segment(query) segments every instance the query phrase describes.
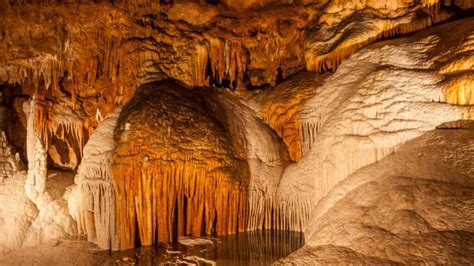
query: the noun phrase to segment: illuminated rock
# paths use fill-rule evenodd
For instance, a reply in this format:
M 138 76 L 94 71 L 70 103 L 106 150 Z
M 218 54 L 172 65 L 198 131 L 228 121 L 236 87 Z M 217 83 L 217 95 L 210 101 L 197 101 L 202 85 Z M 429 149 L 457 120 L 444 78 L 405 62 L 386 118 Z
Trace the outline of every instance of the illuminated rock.
M 321 86 L 326 75 L 319 75 L 314 73 L 302 72 L 287 79 L 274 88 L 268 90 L 264 90 L 255 96 L 251 96 L 248 100 L 253 107 L 261 116 L 265 122 L 269 124 L 284 141 L 288 148 L 289 154 L 292 160 L 297 162 L 301 157 L 301 148 L 302 138 L 309 138 L 305 136 L 311 132 L 301 132 L 301 112 L 303 109 L 304 101 L 314 96 L 319 86 Z
M 123 109 L 117 124 L 114 151 L 111 135 L 117 113 L 112 117 L 108 116 L 95 132 L 86 146 L 84 160 L 80 166 L 76 182 L 80 188 L 74 188 L 69 196 L 69 204 L 81 231 L 86 232 L 90 240 L 99 244 L 101 248 L 127 249 L 135 246 L 135 238 L 139 237 L 141 245 L 149 245 L 159 242 L 167 242 L 184 235 L 227 234 L 263 228 L 272 228 L 277 221 L 274 215 L 275 195 L 282 170 L 286 166 L 287 152 L 273 132 L 233 95 L 227 92 L 217 93 L 209 89 L 190 90 L 168 83 L 144 85 Z M 115 197 L 110 190 L 112 183 L 115 189 Z M 115 198 L 115 212 L 110 207 Z M 107 160 L 112 155 L 113 165 Z M 104 141 L 110 145 L 98 145 Z M 115 239 L 111 232 L 115 232 Z
M 49 6 L 34 2 L 2 2 L 1 38 L 0 49 L 1 58 L 0 83 L 18 84 L 26 95 L 32 95 L 40 90 L 48 90 L 48 98 L 69 98 L 69 105 L 73 110 L 82 109 L 87 127 L 91 132 L 97 125 L 95 115 L 98 109 L 104 115 L 130 100 L 139 84 L 171 78 L 182 82 L 189 86 L 219 86 L 243 90 L 249 86 L 276 85 L 279 77 L 285 78 L 305 68 L 309 71 L 334 70 L 342 60 L 360 48 L 374 41 L 422 29 L 452 16 L 456 10 L 442 5 L 437 1 L 327 1 L 312 3 L 308 1 L 227 1 L 219 2 L 215 5 L 185 1 L 161 5 L 155 1 L 100 3 L 76 3 L 74 15 L 70 12 L 68 3 L 55 3 Z M 472 4 L 467 1 L 456 1 L 456 5 L 464 9 L 472 8 Z M 61 153 L 57 148 L 52 154 Z
M 115 144 L 113 140 L 113 134 L 121 108 L 118 108 L 108 114 L 91 136 L 84 148 L 84 155 L 75 178 L 75 185 L 69 188 L 67 199 L 70 212 L 77 223 L 79 233 L 83 234 L 87 234 L 88 241 L 95 243 L 102 249 L 116 249 L 114 237 L 115 233 L 115 196 L 113 183 L 113 179 L 110 167 L 112 160 L 112 155 Z
M 3 217 L 16 203 L 24 208 L 25 217 L 15 210 L 12 220 L 1 217 L 6 225 L 0 232 L 15 228 L 0 245 L 3 250 L 42 243 L 78 232 L 103 249 L 121 250 L 175 240 L 182 236 L 223 235 L 265 228 L 304 231 L 316 242 L 318 204 L 337 185 L 360 168 L 376 163 L 397 150 L 403 144 L 436 128 L 455 129 L 474 117 L 473 18 L 431 29 L 433 24 L 468 14 L 474 6 L 472 1 L 400 0 L 311 0 L 137 1 L 34 1 L 0 1 L 0 120 L 5 136 L 0 136 L 1 152 L 10 153 L 5 143 L 9 140 L 28 163 L 28 173 L 18 173 L 19 158 L 0 154 L 0 181 L 6 182 L 4 198 L 12 198 L 0 211 Z M 75 183 L 66 194 L 69 209 L 61 197 L 68 177 L 54 173 L 53 169 L 77 170 Z M 373 42 L 406 35 L 424 29 L 411 37 L 364 47 Z M 363 262 L 383 263 L 392 260 L 378 255 Z M 406 184 L 404 178 L 390 177 L 386 183 Z M 340 254 L 348 251 L 335 248 L 322 251 Z M 413 216 L 399 213 L 410 224 Z M 17 184 L 24 185 L 24 192 L 18 193 Z
M 294 253 L 277 264 L 352 264 L 390 264 L 394 263 L 413 264 L 462 264 L 469 263 L 473 258 L 473 234 L 471 229 L 473 225 L 473 182 L 472 177 L 474 173 L 474 128 L 472 124 L 467 123 L 455 130 L 437 130 L 428 132 L 402 145 L 394 152 L 372 165 L 360 169 L 335 186 L 332 191 L 315 206 L 310 223 L 305 233 L 306 246 Z
M 316 89 L 316 94 L 305 102 L 301 117 L 301 132 L 310 132 L 302 143 L 302 159 L 295 164 L 286 168 L 280 184 L 279 197 L 279 204 L 313 204 L 318 202 L 339 182 L 358 169 L 376 162 L 395 151 L 399 145 L 447 122 L 474 119 L 472 106 L 464 105 L 470 89 L 455 91 L 454 96 L 449 93 L 452 83 L 449 76 L 439 74 L 439 68 L 450 62 L 439 63 L 437 59 L 450 49 L 471 43 L 473 19 L 447 24 L 415 35 L 407 39 L 386 42 L 363 49 L 344 61 L 335 73 L 326 79 L 323 85 Z M 306 209 L 296 212 L 296 219 L 290 228 L 297 230 L 305 229 L 300 224 L 306 224 L 308 216 Z M 468 78 L 459 80 L 467 85 L 471 81 Z M 465 75 L 472 75 L 472 70 L 467 70 Z

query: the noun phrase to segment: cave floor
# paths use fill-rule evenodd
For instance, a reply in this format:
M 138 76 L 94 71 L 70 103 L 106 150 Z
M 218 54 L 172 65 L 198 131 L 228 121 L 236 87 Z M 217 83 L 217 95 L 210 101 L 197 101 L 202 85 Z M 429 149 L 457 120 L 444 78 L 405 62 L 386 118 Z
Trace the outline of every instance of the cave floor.
M 6 254 L 0 258 L 0 265 L 131 265 L 135 264 L 144 265 L 262 265 L 268 265 L 298 249 L 305 243 L 302 233 L 262 230 L 253 232 L 241 233 L 236 235 L 212 238 L 181 238 L 178 243 L 166 244 L 161 244 L 157 246 L 145 247 L 118 252 L 102 251 L 98 249 L 96 245 L 88 243 L 84 237 L 72 237 L 47 244 L 23 248 Z

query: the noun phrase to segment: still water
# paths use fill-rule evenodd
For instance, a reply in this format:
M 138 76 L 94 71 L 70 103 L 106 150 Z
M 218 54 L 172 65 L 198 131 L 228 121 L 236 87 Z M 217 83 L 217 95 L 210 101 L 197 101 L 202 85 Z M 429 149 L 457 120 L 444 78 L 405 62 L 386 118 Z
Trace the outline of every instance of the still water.
M 105 259 L 106 265 L 128 264 L 149 265 L 268 265 L 277 260 L 288 255 L 292 252 L 301 247 L 304 243 L 304 239 L 303 234 L 295 232 L 289 232 L 273 230 L 261 230 L 253 232 L 241 233 L 235 235 L 212 238 L 182 238 L 177 243 L 167 244 L 151 247 L 144 247 L 126 251 L 119 252 L 101 251 L 94 255 Z

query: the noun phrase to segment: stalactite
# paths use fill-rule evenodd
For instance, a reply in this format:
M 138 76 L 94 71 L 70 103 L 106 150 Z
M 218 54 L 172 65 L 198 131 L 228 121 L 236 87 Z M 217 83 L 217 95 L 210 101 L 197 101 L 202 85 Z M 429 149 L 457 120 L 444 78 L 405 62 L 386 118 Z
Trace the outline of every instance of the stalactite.
M 206 78 L 207 72 L 207 67 L 209 55 L 207 46 L 203 44 L 198 44 L 196 47 L 195 63 L 194 68 L 195 68 L 194 75 L 195 80 L 194 83 L 195 86 L 208 86 L 209 84 L 209 80 L 207 76 Z
M 300 200 L 298 201 L 288 201 L 280 199 L 279 205 L 277 207 L 274 216 L 276 220 L 273 228 L 280 230 L 296 231 L 301 232 L 305 230 L 313 204 L 313 200 L 309 199 L 305 201 Z
M 302 142 L 301 150 L 302 156 L 306 155 L 311 149 L 314 142 L 315 142 L 317 134 L 319 133 L 321 129 L 321 124 L 319 120 L 317 123 L 305 122 L 301 123 L 301 127 L 300 130 L 302 138 L 301 142 Z
M 70 109 L 65 108 L 62 106 L 53 105 L 44 99 L 44 96 L 36 95 L 35 104 L 35 129 L 44 146 L 48 150 L 53 136 L 61 140 L 65 141 L 68 139 L 72 141 L 72 143 L 76 143 L 79 150 L 80 156 L 82 156 L 82 151 L 87 137 L 84 125 L 84 121 Z
M 289 110 L 286 113 L 280 114 L 276 112 L 270 108 L 265 110 L 266 111 L 263 115 L 264 121 L 268 123 L 276 131 L 279 136 L 283 138 L 288 147 L 289 154 L 291 159 L 295 161 L 299 160 L 301 157 L 301 147 L 299 125 L 301 123 L 299 115 L 302 109 L 302 106 L 297 106 Z
M 151 245 L 158 242 L 167 242 L 172 241 L 175 233 L 179 236 L 190 235 L 195 236 L 214 233 L 218 235 L 233 234 L 245 228 L 246 216 L 238 216 L 239 212 L 245 213 L 247 193 L 236 184 L 228 181 L 228 174 L 216 172 L 214 168 L 207 169 L 201 165 L 187 161 L 184 163 L 178 162 L 152 162 L 139 166 L 133 164 L 121 167 L 114 167 L 114 174 L 117 198 L 126 200 L 119 201 L 117 205 L 117 215 L 118 223 L 117 232 L 120 243 L 120 250 L 133 247 L 136 233 L 134 228 L 135 218 L 138 225 L 138 234 L 141 245 Z M 123 233 L 130 230 L 131 236 Z
M 219 235 L 232 234 L 246 229 L 248 208 L 247 173 L 240 170 L 245 165 L 232 150 L 234 146 L 223 131 L 212 120 L 215 115 L 208 111 L 200 95 L 170 84 L 164 84 L 160 86 L 142 88 L 124 109 L 119 120 L 116 135 L 117 144 L 113 157 L 114 162 L 112 169 L 115 184 L 116 206 L 116 234 L 119 249 L 127 249 L 135 246 L 135 239 L 139 239 L 141 245 L 150 245 L 160 242 L 169 242 L 177 236 L 190 235 L 215 234 Z M 160 101 L 148 101 L 152 98 L 160 99 Z
M 59 60 L 57 55 L 45 54 L 29 58 L 17 60 L 10 65 L 0 68 L 0 80 L 12 84 L 26 84 L 27 81 L 38 88 L 39 84 L 43 81 L 45 90 L 51 89 L 54 90 L 58 90 L 58 83 L 64 70 L 62 62 Z
M 460 60 L 461 56 L 468 56 L 458 44 L 466 41 L 467 34 L 448 24 L 436 35 L 430 30 L 429 34 L 419 33 L 401 43 L 399 41 L 387 42 L 382 46 L 375 45 L 354 54 L 331 76 L 321 88 L 320 92 L 306 102 L 302 117 L 303 147 L 303 158 L 295 168 L 287 168 L 282 178 L 281 185 L 280 202 L 304 202 L 310 198 L 316 202 L 325 197 L 332 188 L 356 170 L 379 161 L 386 156 L 396 151 L 399 145 L 417 137 L 447 122 L 472 119 L 473 109 L 469 106 L 454 105 L 462 102 L 466 103 L 472 92 L 468 91 L 470 78 L 464 64 L 460 65 L 460 71 L 450 67 L 452 72 L 439 74 L 439 67 L 451 65 L 454 60 Z M 295 184 L 294 180 L 305 176 L 309 179 Z M 466 82 L 457 87 L 456 81 L 458 77 Z M 456 84 L 452 91 L 448 89 L 451 84 Z
M 218 38 L 208 37 L 209 49 L 209 61 L 212 74 L 211 80 L 220 85 L 224 79 L 228 79 L 231 84 L 235 83 L 237 88 L 241 88 L 244 84 L 244 75 L 247 69 L 248 60 L 246 48 L 242 46 L 242 43 L 229 40 L 225 40 Z

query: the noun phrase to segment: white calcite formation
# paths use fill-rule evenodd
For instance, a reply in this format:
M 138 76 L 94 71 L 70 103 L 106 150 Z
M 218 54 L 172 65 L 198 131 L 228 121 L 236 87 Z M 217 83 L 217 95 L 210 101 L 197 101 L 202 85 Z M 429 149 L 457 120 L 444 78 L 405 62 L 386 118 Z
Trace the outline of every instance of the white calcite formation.
M 48 175 L 47 166 L 47 157 L 44 144 L 40 138 L 35 127 L 36 119 L 35 112 L 38 107 L 34 97 L 31 101 L 25 102 L 24 109 L 27 116 L 27 143 L 28 171 L 26 174 L 26 181 L 24 172 L 6 172 L 9 178 L 4 187 L 0 187 L 1 194 L 5 196 L 7 204 L 1 204 L 2 219 L 6 219 L 5 225 L 2 229 L 6 236 L 6 241 L 1 249 L 3 251 L 24 246 L 36 245 L 53 240 L 59 239 L 76 232 L 76 227 L 72 219 L 67 210 L 66 203 L 61 197 L 64 186 L 64 182 L 67 182 L 67 177 L 59 175 Z M 5 148 L 8 144 L 2 143 Z M 17 207 L 22 205 L 24 208 Z M 9 160 L 18 160 L 10 158 Z
M 288 163 L 288 155 L 282 142 L 266 124 L 255 116 L 254 112 L 229 91 L 218 92 L 208 91 L 205 94 L 208 108 L 208 112 L 212 112 L 220 121 L 225 121 L 220 126 L 232 135 L 232 139 L 236 144 L 236 153 L 243 158 L 243 167 L 235 169 L 239 175 L 244 176 L 248 174 L 250 178 L 244 188 L 248 197 L 243 199 L 244 205 L 248 205 L 248 214 L 239 218 L 249 217 L 242 222 L 242 230 L 250 230 L 277 227 L 279 220 L 278 204 L 276 204 L 276 194 L 282 171 Z M 118 188 L 111 167 L 113 163 L 113 154 L 116 150 L 116 144 L 114 138 L 114 131 L 120 130 L 118 123 L 121 107 L 108 114 L 91 136 L 84 149 L 84 156 L 75 179 L 76 184 L 69 189 L 67 196 L 70 211 L 77 223 L 79 232 L 87 234 L 88 240 L 97 244 L 101 249 L 123 249 L 123 243 L 117 238 L 116 225 L 121 222 L 117 220 L 116 206 L 122 206 L 120 202 L 116 202 Z M 176 90 L 181 93 L 186 90 L 170 83 L 164 84 L 151 84 L 141 89 L 149 92 L 154 89 L 158 92 L 162 90 Z M 143 203 L 138 196 L 126 196 L 127 202 L 126 208 L 138 206 Z M 186 162 L 187 158 L 171 157 L 160 168 L 164 169 L 182 161 Z M 151 204 L 158 204 L 157 197 L 164 197 L 168 195 L 160 189 L 160 193 L 152 197 Z M 134 130 L 130 124 L 122 121 L 124 130 Z M 133 137 L 126 142 L 133 147 L 137 145 Z M 152 213 L 160 219 L 169 218 L 161 216 L 167 212 Z M 202 190 L 205 186 L 199 182 L 191 184 Z M 169 230 L 163 225 L 158 225 L 158 231 Z M 160 182 L 159 176 L 155 176 L 152 185 Z M 161 142 L 160 134 L 156 133 L 153 138 Z M 127 185 L 124 189 L 129 193 L 133 186 Z M 168 134 L 176 128 L 166 127 Z M 136 177 L 126 175 L 125 179 L 130 180 Z M 179 180 L 179 178 L 174 174 L 169 178 Z M 198 104 L 199 100 L 195 103 L 189 101 L 188 105 Z M 136 221 L 132 221 L 130 226 L 135 226 Z M 216 157 L 223 156 L 215 151 Z M 160 147 L 157 143 L 149 146 Z M 145 227 L 138 219 L 139 226 Z M 144 105 L 135 105 L 140 109 Z M 179 195 L 180 191 L 171 191 Z M 155 102 L 161 98 L 156 96 Z M 128 225 L 122 221 L 122 226 Z M 185 178 L 193 177 L 189 174 Z M 200 231 L 192 233 L 198 235 Z M 149 208 L 146 204 L 143 209 Z M 162 124 L 157 124 L 158 129 Z M 168 95 L 164 92 L 160 95 Z M 126 226 L 126 230 L 132 230 Z M 216 196 L 211 193 L 210 197 Z M 154 86 L 160 88 L 150 88 Z M 152 99 L 148 97 L 146 101 Z M 165 114 L 155 114 L 159 116 Z
M 440 129 L 428 132 L 402 145 L 396 152 L 369 166 L 360 169 L 338 184 L 315 207 L 305 235 L 306 245 L 277 264 L 309 265 L 342 264 L 444 264 L 470 264 L 474 258 L 474 179 L 474 123 L 456 122 L 457 129 Z
M 0 253 L 21 247 L 26 236 L 27 229 L 38 214 L 38 212 L 34 204 L 29 200 L 24 191 L 24 172 L 20 172 L 20 166 L 16 156 L 12 153 L 12 149 L 2 130 L 0 138 L 0 200 L 2 203 L 0 206 L 0 236 Z
M 402 1 L 410 16 L 396 4 L 388 6 L 375 1 L 332 1 L 326 5 L 318 23 L 305 33 L 322 39 L 301 41 L 298 33 L 291 42 L 301 42 L 293 62 L 282 69 L 285 61 L 247 65 L 262 48 L 276 54 L 288 47 L 259 38 L 250 54 L 240 42 L 203 35 L 200 41 L 174 46 L 174 35 L 168 35 L 170 44 L 158 42 L 147 48 L 128 47 L 131 51 L 148 50 L 144 55 L 124 61 L 124 54 L 137 55 L 118 48 L 121 39 L 87 48 L 94 52 L 104 45 L 104 58 L 83 69 L 87 74 L 71 83 L 70 97 L 60 88 L 61 74 L 81 64 L 62 65 L 63 58 L 46 54 L 36 61 L 29 59 L 15 71 L 3 72 L 3 82 L 26 83 L 27 77 L 35 83 L 44 83 L 45 92 L 22 91 L 22 95 L 34 95 L 31 100 L 22 99 L 26 123 L 26 150 L 28 169 L 22 172 L 19 156 L 13 154 L 3 130 L 0 136 L 0 252 L 40 244 L 80 233 L 101 249 L 122 250 L 176 240 L 183 236 L 222 235 L 260 229 L 279 229 L 305 232 L 307 246 L 281 262 L 301 264 L 318 263 L 468 263 L 473 261 L 473 219 L 474 133 L 470 120 L 474 120 L 474 19 L 470 18 L 426 30 L 409 38 L 372 45 L 341 61 L 362 46 L 376 39 L 423 28 L 450 15 L 446 8 L 439 12 L 437 0 L 416 2 Z M 158 78 L 173 77 L 189 85 L 204 86 L 229 84 L 238 88 L 237 94 L 227 89 L 208 88 L 188 89 L 171 81 L 141 83 L 155 79 L 139 70 L 147 61 L 153 68 L 158 60 L 164 69 L 155 73 Z M 271 84 L 303 68 L 303 56 L 308 70 L 338 70 L 322 75 L 302 71 L 264 93 L 242 91 L 245 84 Z M 48 170 L 48 160 L 55 166 L 76 170 L 74 182 L 65 174 Z M 168 66 L 166 58 L 178 51 L 186 53 L 171 60 L 188 67 Z M 183 23 L 178 30 L 166 19 L 164 24 L 181 35 L 191 32 Z M 379 9 L 383 18 L 373 18 L 373 8 Z M 145 35 L 152 34 L 160 25 L 155 23 Z M 460 7 L 471 7 L 466 1 L 457 1 Z M 139 43 L 151 41 L 131 36 Z M 16 88 L 0 88 L 14 94 Z M 104 35 L 94 34 L 100 40 L 108 40 Z M 344 24 L 349 16 L 354 23 Z M 165 50 L 151 52 L 156 46 Z M 109 62 L 104 70 L 101 61 Z
M 40 141 L 32 134 L 28 134 L 28 153 L 30 160 L 28 173 L 22 170 L 22 166 L 18 154 L 13 154 L 12 149 L 3 131 L 0 137 L 0 172 L 1 176 L 0 189 L 0 233 L 0 254 L 23 247 L 36 245 L 57 240 L 75 232 L 75 226 L 68 213 L 65 203 L 61 196 L 69 179 L 65 174 L 47 174 L 45 162 L 46 157 Z M 27 103 L 25 110 L 29 111 L 32 104 L 34 109 L 34 100 Z M 29 126 L 33 125 L 34 120 L 30 115 Z
M 36 203 L 37 200 L 42 202 L 38 204 L 44 204 L 42 203 L 50 200 L 48 199 L 44 199 L 45 196 L 44 192 L 46 187 L 47 169 L 47 155 L 45 145 L 42 141 L 40 135 L 36 130 L 37 119 L 36 114 L 38 106 L 34 98 L 30 102 L 25 102 L 23 106 L 27 119 L 27 138 L 26 142 L 27 148 L 28 172 L 25 188 L 26 193 L 31 200 Z
M 18 153 L 14 154 L 11 147 L 8 142 L 5 132 L 1 131 L 0 134 L 0 185 L 4 179 L 14 175 L 15 173 L 19 171 L 21 167 L 21 163 L 20 158 Z
M 278 228 L 284 228 L 284 221 L 281 217 L 286 217 L 285 210 L 278 205 L 276 195 L 282 172 L 288 164 L 289 158 L 282 142 L 270 128 L 261 120 L 257 117 L 255 113 L 234 95 L 228 91 L 224 91 L 218 94 L 218 100 L 225 109 L 229 118 L 230 128 L 234 128 L 235 137 L 238 139 L 247 155 L 247 161 L 250 173 L 249 192 L 249 217 L 247 230 Z
M 318 202 L 339 182 L 361 167 L 374 163 L 396 150 L 399 145 L 437 127 L 445 122 L 474 118 L 473 107 L 468 105 L 455 105 L 462 97 L 464 103 L 469 103 L 472 98 L 472 88 L 468 83 L 473 72 L 472 68 L 466 68 L 464 63 L 452 68 L 451 71 L 440 74 L 441 69 L 460 57 L 469 58 L 472 54 L 473 48 L 472 39 L 474 20 L 470 19 L 463 22 L 445 25 L 440 29 L 428 30 L 409 39 L 383 43 L 361 50 L 342 63 L 336 72 L 326 80 L 313 97 L 306 101 L 301 116 L 302 123 L 301 132 L 303 158 L 286 169 L 280 184 L 279 201 L 299 207 L 289 226 L 291 230 L 305 230 L 309 208 L 302 208 Z M 453 76 L 464 74 L 466 83 L 455 87 L 452 94 L 448 88 L 449 81 Z
M 79 233 L 83 234 L 87 234 L 88 241 L 95 243 L 102 249 L 117 249 L 112 245 L 116 242 L 113 240 L 115 232 L 115 196 L 111 171 L 110 166 L 112 162 L 112 152 L 115 147 L 113 135 L 121 109 L 122 108 L 118 108 L 108 114 L 91 136 L 84 148 L 84 155 L 75 178 L 75 185 L 71 186 L 67 194 L 68 205 L 71 214 L 77 223 Z

